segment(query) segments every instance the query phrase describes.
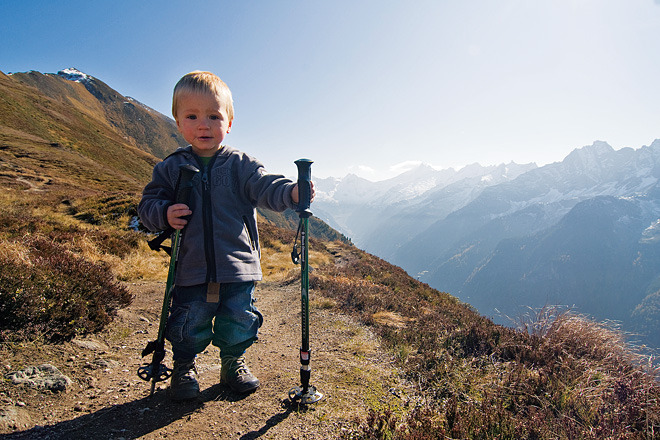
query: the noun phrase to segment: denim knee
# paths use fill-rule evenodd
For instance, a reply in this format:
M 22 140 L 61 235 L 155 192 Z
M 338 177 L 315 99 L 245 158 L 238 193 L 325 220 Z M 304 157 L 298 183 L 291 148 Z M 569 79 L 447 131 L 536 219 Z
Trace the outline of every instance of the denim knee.
M 254 291 L 254 282 L 244 282 L 223 284 L 221 289 L 220 306 L 215 318 L 213 333 L 213 344 L 221 349 L 239 345 L 247 347 L 258 338 L 258 331 L 263 322 L 263 316 L 255 306 Z
M 200 286 L 180 287 L 175 288 L 174 297 L 167 324 L 165 335 L 172 345 L 174 359 L 190 359 L 205 349 L 213 339 L 212 321 L 218 307 L 217 304 L 205 302 L 206 288 L 205 284 Z

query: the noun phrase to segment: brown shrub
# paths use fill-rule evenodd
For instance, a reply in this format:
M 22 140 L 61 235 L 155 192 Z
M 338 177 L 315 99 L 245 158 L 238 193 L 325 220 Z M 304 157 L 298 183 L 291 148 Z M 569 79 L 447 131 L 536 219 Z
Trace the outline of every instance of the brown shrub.
M 23 239 L 23 244 L 28 251 L 28 260 L 22 259 L 0 258 L 0 342 L 40 338 L 53 342 L 63 341 L 85 333 L 98 331 L 108 324 L 117 309 L 130 303 L 131 297 L 125 288 L 115 282 L 111 273 L 105 265 L 91 262 L 74 254 L 63 246 L 47 238 L 30 236 Z

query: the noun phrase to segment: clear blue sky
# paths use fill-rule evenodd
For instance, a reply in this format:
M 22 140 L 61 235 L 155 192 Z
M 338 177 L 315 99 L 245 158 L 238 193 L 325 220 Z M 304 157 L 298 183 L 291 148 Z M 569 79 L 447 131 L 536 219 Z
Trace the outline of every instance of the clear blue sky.
M 71 66 L 100 79 L 115 89 L 169 115 L 172 87 L 183 74 L 196 69 L 213 71 L 226 81 L 234 93 L 236 117 L 227 143 L 258 157 L 272 171 L 295 176 L 294 160 L 305 156 L 314 160 L 313 177 L 342 176 L 350 171 L 375 181 L 403 170 L 408 162 L 424 162 L 440 168 L 457 167 L 476 162 L 486 165 L 510 162 L 544 164 L 561 160 L 573 149 L 603 139 L 615 148 L 647 146 L 660 135 L 660 0 L 417 0 L 249 1 L 245 0 L 135 1 L 4 0 L 0 5 L 0 70 L 6 73 L 34 70 L 49 74 Z

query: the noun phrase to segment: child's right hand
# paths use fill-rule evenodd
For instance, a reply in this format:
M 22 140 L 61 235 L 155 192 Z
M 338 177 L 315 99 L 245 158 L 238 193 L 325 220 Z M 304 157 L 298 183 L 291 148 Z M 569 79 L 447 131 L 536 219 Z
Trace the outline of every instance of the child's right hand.
M 179 203 L 169 206 L 167 210 L 167 219 L 170 226 L 175 229 L 182 229 L 186 225 L 188 221 L 182 217 L 189 216 L 192 212 L 187 205 Z

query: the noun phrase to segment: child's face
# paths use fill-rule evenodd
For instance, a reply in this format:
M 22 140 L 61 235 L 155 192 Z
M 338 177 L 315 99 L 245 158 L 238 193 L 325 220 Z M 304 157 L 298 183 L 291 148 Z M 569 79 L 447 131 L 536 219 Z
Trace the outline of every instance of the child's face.
M 210 157 L 218 150 L 225 137 L 231 128 L 232 122 L 228 117 L 225 104 L 212 94 L 198 93 L 187 93 L 181 95 L 178 102 L 176 117 L 176 121 L 178 129 L 186 141 L 191 144 L 194 153 L 202 157 Z

